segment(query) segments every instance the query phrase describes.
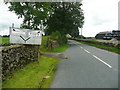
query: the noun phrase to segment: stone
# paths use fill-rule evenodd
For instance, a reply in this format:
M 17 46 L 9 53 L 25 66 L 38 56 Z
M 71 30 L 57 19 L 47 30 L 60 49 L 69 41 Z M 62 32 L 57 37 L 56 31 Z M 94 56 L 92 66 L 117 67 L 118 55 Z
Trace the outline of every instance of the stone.
M 50 78 L 50 76 L 46 76 L 44 77 L 45 79 Z

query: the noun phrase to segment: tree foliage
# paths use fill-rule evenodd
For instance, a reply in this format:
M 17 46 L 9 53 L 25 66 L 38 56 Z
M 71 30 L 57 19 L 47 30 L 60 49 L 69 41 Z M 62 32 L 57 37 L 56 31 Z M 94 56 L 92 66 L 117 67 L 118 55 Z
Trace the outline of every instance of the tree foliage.
M 84 18 L 83 9 L 82 11 L 81 6 L 82 4 L 78 2 L 74 3 L 75 2 L 59 2 L 55 3 L 52 3 L 51 5 L 52 13 L 49 18 L 47 22 L 47 27 L 48 25 L 46 32 L 47 34 L 51 34 L 53 32 L 58 31 L 63 34 L 71 34 L 73 36 L 78 36 L 79 34 L 79 32 L 78 27 L 82 28 L 84 22 Z
M 81 29 L 84 23 L 84 17 L 83 10 L 81 8 L 82 4 L 79 2 L 52 2 L 54 3 L 46 2 L 10 2 L 9 10 L 15 12 L 18 16 L 18 18 L 23 18 L 23 24 L 21 26 L 22 28 L 35 29 L 41 29 L 41 25 L 43 21 L 44 27 L 46 26 L 47 27 L 45 31 L 48 35 L 52 34 L 52 32 L 58 31 L 62 34 L 67 35 L 65 34 L 69 34 L 75 37 L 79 35 L 79 31 L 78 27 Z
M 42 20 L 44 23 L 47 19 L 49 15 L 50 10 L 50 6 L 51 6 L 49 2 L 10 2 L 9 10 L 15 12 L 18 16 L 18 18 L 23 18 L 23 22 L 22 26 L 23 28 L 36 29 L 40 29 L 40 27 L 42 23 Z
M 67 39 L 65 35 L 63 35 L 58 31 L 54 31 L 56 32 L 52 32 L 51 36 L 50 34 L 50 39 L 57 41 L 59 44 L 60 45 L 66 44 L 67 43 Z

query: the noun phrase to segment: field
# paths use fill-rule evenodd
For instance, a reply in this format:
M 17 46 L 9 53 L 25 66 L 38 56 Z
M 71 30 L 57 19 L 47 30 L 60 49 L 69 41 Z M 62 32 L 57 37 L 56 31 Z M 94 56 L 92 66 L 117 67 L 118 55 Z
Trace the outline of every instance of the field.
M 0 37 L 0 43 L 2 44 L 9 43 L 9 37 Z

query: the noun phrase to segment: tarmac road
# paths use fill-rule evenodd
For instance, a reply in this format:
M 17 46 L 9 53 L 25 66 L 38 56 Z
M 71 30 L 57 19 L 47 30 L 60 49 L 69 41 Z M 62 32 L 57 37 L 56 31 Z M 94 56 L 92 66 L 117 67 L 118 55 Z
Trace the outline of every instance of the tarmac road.
M 69 58 L 68 59 L 64 59 L 59 62 L 58 65 L 57 72 L 56 70 L 55 76 L 51 85 L 51 88 L 118 88 L 118 54 L 117 54 L 107 51 L 90 46 L 83 44 L 80 43 L 72 40 L 69 40 L 69 44 L 70 46 L 67 51 L 66 49 L 65 55 Z

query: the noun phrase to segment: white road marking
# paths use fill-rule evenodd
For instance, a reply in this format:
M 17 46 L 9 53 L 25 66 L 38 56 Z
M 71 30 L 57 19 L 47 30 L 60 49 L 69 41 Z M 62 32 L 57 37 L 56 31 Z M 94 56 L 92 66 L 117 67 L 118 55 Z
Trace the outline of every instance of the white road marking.
M 110 68 L 112 68 L 112 66 L 111 66 L 96 56 L 94 54 L 93 57 L 94 57 L 106 65 Z
M 87 53 L 91 53 L 85 49 L 83 50 L 86 51 Z
M 96 56 L 94 54 L 93 57 L 94 57 L 104 64 L 108 66 L 110 68 L 112 68 L 112 66 L 108 64 Z M 75 44 L 81 48 L 84 48 L 80 46 L 75 43 L 73 44 Z M 86 51 L 87 53 L 91 53 L 85 49 L 83 50 Z

